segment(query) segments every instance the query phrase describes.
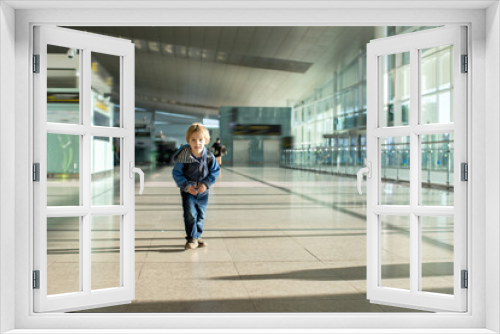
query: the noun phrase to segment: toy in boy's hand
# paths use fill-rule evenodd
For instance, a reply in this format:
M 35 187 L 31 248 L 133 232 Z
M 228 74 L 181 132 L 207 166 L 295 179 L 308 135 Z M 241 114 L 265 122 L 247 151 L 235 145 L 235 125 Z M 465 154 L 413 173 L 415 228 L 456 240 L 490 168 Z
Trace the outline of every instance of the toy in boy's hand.
M 198 193 L 197 188 L 193 186 L 189 186 L 191 187 L 186 188 L 186 191 L 192 195 L 197 195 Z
M 200 192 L 200 194 L 205 192 L 207 189 L 206 185 L 203 183 L 196 188 L 198 192 L 199 194 Z

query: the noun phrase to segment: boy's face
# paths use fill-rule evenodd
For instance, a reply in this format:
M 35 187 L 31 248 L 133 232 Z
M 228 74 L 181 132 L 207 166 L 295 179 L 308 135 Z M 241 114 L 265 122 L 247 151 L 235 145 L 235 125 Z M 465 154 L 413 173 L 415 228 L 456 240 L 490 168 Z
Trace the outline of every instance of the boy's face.
M 191 134 L 189 142 L 192 152 L 197 153 L 198 153 L 202 152 L 205 144 L 206 144 L 205 139 L 205 138 L 202 133 L 196 132 L 195 132 Z

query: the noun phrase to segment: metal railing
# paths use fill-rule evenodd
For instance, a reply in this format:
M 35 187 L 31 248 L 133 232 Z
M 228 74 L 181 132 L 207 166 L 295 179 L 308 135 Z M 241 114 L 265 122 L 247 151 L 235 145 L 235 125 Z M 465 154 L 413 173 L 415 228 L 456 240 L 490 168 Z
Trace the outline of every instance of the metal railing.
M 365 166 L 364 162 L 366 157 L 366 146 L 358 146 L 330 147 L 321 147 L 298 149 L 291 149 L 281 150 L 280 167 L 326 173 L 347 176 L 356 176 L 357 171 Z M 453 188 L 453 178 L 454 174 L 453 161 L 453 142 L 441 143 L 439 148 L 422 149 L 421 160 L 422 167 L 421 172 L 422 186 L 437 186 L 449 188 Z M 381 145 L 381 179 L 387 181 L 408 182 L 410 177 L 410 162 L 409 145 Z

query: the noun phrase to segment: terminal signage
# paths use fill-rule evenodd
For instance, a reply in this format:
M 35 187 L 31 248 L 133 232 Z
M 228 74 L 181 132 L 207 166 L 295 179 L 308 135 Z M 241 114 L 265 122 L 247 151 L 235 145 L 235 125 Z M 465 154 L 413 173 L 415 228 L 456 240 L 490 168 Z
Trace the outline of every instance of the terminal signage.
M 236 124 L 233 129 L 233 136 L 259 135 L 268 135 L 277 136 L 281 135 L 281 125 L 265 125 Z

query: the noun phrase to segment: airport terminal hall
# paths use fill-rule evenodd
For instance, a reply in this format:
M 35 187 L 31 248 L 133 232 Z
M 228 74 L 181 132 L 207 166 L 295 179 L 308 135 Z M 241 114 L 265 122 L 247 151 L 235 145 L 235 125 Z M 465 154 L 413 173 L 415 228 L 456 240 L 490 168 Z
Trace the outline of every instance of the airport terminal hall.
M 411 26 L 71 26 L 67 30 L 91 33 L 131 44 L 134 73 L 122 71 L 128 64 L 118 55 L 84 51 L 47 42 L 46 105 L 46 206 L 48 211 L 46 230 L 47 297 L 82 292 L 82 276 L 88 275 L 89 289 L 105 291 L 132 283 L 132 302 L 70 311 L 84 313 L 201 313 L 386 312 L 440 312 L 446 306 L 405 308 L 395 297 L 391 303 L 377 298 L 377 288 L 402 296 L 415 289 L 444 302 L 460 294 L 460 270 L 456 262 L 464 255 L 453 248 L 464 231 L 454 208 L 466 207 L 460 177 L 467 178 L 467 168 L 456 163 L 467 142 L 459 130 L 466 113 L 456 103 L 464 95 L 455 67 L 461 60 L 457 44 L 436 44 L 413 53 L 404 51 L 379 52 L 385 39 L 424 34 L 443 27 Z M 82 219 L 89 219 L 90 262 L 82 252 Z M 93 215 L 63 213 L 85 202 L 88 195 Z M 125 203 L 130 197 L 135 203 L 132 213 L 117 208 L 112 215 L 105 209 Z M 89 136 L 74 130 L 82 121 L 100 130 Z M 123 110 L 132 97 L 134 116 L 128 119 Z M 134 92 L 128 95 L 123 88 L 132 77 Z M 198 182 L 186 182 L 187 173 L 198 173 Z M 376 62 L 370 58 L 370 45 L 377 52 Z M 124 129 L 135 121 L 132 136 Z M 91 64 L 87 75 L 83 65 L 88 60 Z M 194 122 L 196 131 L 186 136 Z M 136 159 L 129 167 L 129 153 Z M 374 80 L 369 64 L 375 64 Z M 83 93 L 92 101 L 82 101 Z M 89 116 L 81 111 L 89 106 Z M 201 183 L 200 174 L 209 176 Z M 134 226 L 131 234 L 125 227 Z M 373 100 L 377 108 L 369 109 Z

